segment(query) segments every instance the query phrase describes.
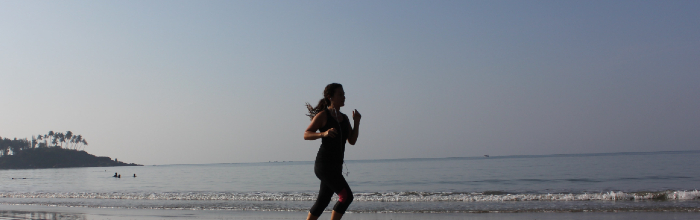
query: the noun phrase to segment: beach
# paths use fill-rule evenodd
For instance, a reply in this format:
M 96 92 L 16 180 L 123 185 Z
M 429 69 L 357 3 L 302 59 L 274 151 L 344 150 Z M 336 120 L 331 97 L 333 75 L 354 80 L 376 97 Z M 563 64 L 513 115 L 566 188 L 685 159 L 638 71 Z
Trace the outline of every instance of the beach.
M 0 79 L 4 79 L 0 92 L 0 219 L 306 219 L 308 212 L 329 219 L 333 210 L 346 214 L 343 219 L 391 220 L 398 219 L 533 219 L 615 219 L 700 219 L 700 85 L 700 28 L 700 1 L 676 1 L 218 1 L 37 1 L 5 0 L 0 3 Z
M 101 208 L 69 207 L 63 207 L 32 205 L 0 205 L 0 219 L 66 219 L 95 220 L 104 219 L 117 220 L 138 219 L 145 220 L 168 219 L 199 219 L 203 220 L 242 219 L 247 220 L 278 219 L 302 219 L 306 218 L 306 213 L 297 211 L 241 211 L 219 210 L 179 210 L 145 209 Z M 544 212 L 522 212 L 518 213 L 347 213 L 343 219 L 369 220 L 392 220 L 397 219 L 416 220 L 421 219 L 430 220 L 434 219 L 449 220 L 455 219 L 476 220 L 514 220 L 518 219 L 547 220 L 591 220 L 595 219 L 606 220 L 630 220 L 637 219 L 641 220 L 662 219 L 687 220 L 700 218 L 700 213 L 696 212 Z M 328 218 L 330 213 L 324 213 L 320 219 Z
M 491 157 L 445 158 L 345 161 L 352 173 L 345 176 L 353 190 L 354 198 L 345 219 L 700 219 L 700 192 L 698 188 L 700 162 L 696 159 L 700 151 L 679 152 L 628 153 Z M 313 174 L 313 161 L 299 161 L 279 163 L 204 164 L 126 167 L 0 170 L 0 207 L 2 219 L 303 219 L 318 195 L 318 180 Z M 113 178 L 115 172 L 129 177 Z M 327 207 L 326 212 L 333 208 L 332 204 Z

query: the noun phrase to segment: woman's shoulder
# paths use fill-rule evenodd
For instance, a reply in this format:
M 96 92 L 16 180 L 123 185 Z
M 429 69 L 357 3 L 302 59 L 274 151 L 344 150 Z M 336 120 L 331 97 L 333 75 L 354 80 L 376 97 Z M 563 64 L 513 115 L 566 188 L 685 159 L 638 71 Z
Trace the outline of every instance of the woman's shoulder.
M 319 112 L 315 115 L 315 117 L 319 117 L 319 119 L 321 119 L 325 120 L 325 117 L 326 119 L 328 113 L 326 113 L 328 112 L 324 110 Z

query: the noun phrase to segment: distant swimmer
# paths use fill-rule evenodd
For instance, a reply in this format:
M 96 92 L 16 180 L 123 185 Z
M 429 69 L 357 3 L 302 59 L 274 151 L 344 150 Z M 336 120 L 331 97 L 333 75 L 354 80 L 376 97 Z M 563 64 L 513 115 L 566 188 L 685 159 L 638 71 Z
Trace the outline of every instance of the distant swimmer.
M 121 178 L 121 175 L 118 175 L 117 178 Z
M 137 177 L 135 173 L 133 176 L 134 178 Z
M 119 175 L 115 172 L 114 176 L 112 177 L 118 177 Z

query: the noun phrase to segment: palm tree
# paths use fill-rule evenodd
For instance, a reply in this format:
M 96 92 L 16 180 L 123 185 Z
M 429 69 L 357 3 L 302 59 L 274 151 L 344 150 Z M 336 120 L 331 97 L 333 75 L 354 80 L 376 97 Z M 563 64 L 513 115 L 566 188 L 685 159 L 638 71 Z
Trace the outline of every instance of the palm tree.
M 54 132 L 53 131 L 49 131 L 48 136 L 52 138 L 52 139 L 51 143 L 54 144 L 55 147 L 56 143 L 56 137 Z
M 10 142 L 10 147 L 13 153 L 13 155 L 16 155 L 21 149 L 20 141 L 17 140 L 17 138 L 13 138 L 15 139 Z
M 42 143 L 41 142 L 40 144 L 41 140 L 45 139 L 43 137 L 43 135 L 39 134 L 37 138 L 37 140 L 39 143 L 38 142 L 38 147 L 40 148 L 42 147 Z M 45 148 L 45 144 L 44 142 L 44 146 Z
M 54 134 L 51 144 L 52 142 L 53 146 L 51 147 L 57 147 L 58 145 L 58 139 L 56 134 Z
M 66 148 L 70 149 L 74 149 L 74 144 L 76 136 L 73 136 L 69 139 L 68 140 L 67 147 Z
M 75 146 L 77 150 L 79 148 L 78 144 L 82 143 L 82 135 L 78 135 L 74 138 L 76 139 L 75 142 Z
M 48 143 L 49 135 L 47 134 L 45 134 L 43 140 L 44 138 L 44 147 L 48 147 Z
M 19 151 L 24 150 L 31 148 L 31 141 L 28 140 L 28 138 L 23 138 L 25 139 L 20 139 L 18 142 Z
M 68 145 L 70 142 L 73 136 L 73 133 L 71 131 L 67 131 L 65 137 L 65 138 L 67 141 L 68 142 L 66 148 L 69 148 L 70 149 L 69 145 Z
M 84 139 L 82 140 L 83 148 L 84 150 L 84 147 L 88 145 L 88 144 Z
M 39 134 L 36 139 L 37 141 L 37 147 L 41 147 L 41 140 L 43 139 L 43 135 Z
M 79 141 L 79 135 L 74 135 L 71 139 L 71 140 L 72 145 L 71 148 L 77 150 L 78 145 Z
M 79 145 L 77 144 L 81 144 L 83 140 L 81 135 L 77 135 L 76 138 L 75 142 L 76 144 L 76 149 L 79 149 Z
M 32 135 L 31 148 L 35 148 L 37 144 L 37 140 L 34 135 L 33 137 Z
M 65 141 L 65 135 L 61 132 L 59 132 L 58 135 L 59 140 L 60 144 L 60 147 L 63 148 L 63 146 L 62 146 Z

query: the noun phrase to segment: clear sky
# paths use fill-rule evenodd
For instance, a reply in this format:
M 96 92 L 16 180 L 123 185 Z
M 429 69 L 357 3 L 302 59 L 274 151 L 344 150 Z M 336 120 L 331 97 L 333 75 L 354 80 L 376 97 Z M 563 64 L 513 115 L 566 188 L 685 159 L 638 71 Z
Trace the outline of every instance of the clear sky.
M 334 82 L 343 83 L 347 100 L 342 111 L 349 115 L 354 108 L 363 114 L 357 146 L 347 146 L 346 159 L 364 159 L 584 153 L 636 151 L 700 150 L 700 1 L 277 1 L 0 1 L 0 136 L 26 138 L 52 131 L 81 133 L 89 143 L 86 152 L 141 164 L 225 163 L 314 160 L 321 140 L 303 141 L 303 132 L 309 123 L 304 102 L 317 103 L 326 84 Z

